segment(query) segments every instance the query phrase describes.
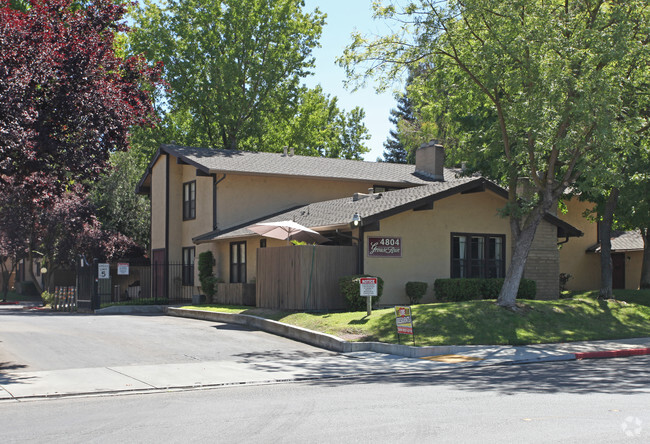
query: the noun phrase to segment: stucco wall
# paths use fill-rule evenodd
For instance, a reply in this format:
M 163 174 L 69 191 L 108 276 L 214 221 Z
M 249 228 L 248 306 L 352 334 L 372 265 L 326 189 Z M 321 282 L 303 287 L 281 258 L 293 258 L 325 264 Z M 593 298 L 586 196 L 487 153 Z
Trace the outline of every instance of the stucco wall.
M 624 253 L 626 257 L 625 270 L 626 277 L 625 282 L 625 289 L 639 289 L 641 275 L 643 255 L 643 251 L 632 251 Z
M 226 228 L 297 206 L 310 203 L 351 196 L 356 192 L 366 193 L 373 184 L 353 181 L 333 180 L 322 180 L 227 174 L 226 178 L 218 186 L 217 220 L 219 228 Z
M 600 254 L 594 253 L 587 253 L 586 249 L 597 243 L 597 223 L 590 220 L 583 216 L 585 211 L 592 208 L 593 204 L 589 202 L 581 202 L 575 197 L 566 203 L 567 213 L 559 215 L 562 219 L 581 230 L 585 235 L 579 238 L 571 238 L 568 243 L 562 245 L 560 252 L 560 272 L 572 274 L 566 286 L 568 290 L 578 291 L 597 290 L 600 286 Z M 639 289 L 643 251 L 629 251 L 624 253 L 626 258 L 625 265 L 625 289 Z
M 201 247 L 201 252 L 210 249 L 215 257 L 216 261 L 214 272 L 216 276 L 221 278 L 228 284 L 230 277 L 230 243 L 237 241 L 246 241 L 246 265 L 247 283 L 255 283 L 257 262 L 257 250 L 260 245 L 260 239 L 266 239 L 267 247 L 273 247 L 286 246 L 288 242 L 270 238 L 263 238 L 259 236 L 253 236 L 253 237 L 225 240 L 203 244 L 197 246 L 197 253 Z
M 408 211 L 385 219 L 380 222 L 380 231 L 366 233 L 364 241 L 364 271 L 369 274 L 376 274 L 384 279 L 384 290 L 380 304 L 394 304 L 407 303 L 408 299 L 405 293 L 405 284 L 409 281 L 420 281 L 429 283 L 423 302 L 433 302 L 433 283 L 436 278 L 450 278 L 451 244 L 451 232 L 505 235 L 506 265 L 510 259 L 510 230 L 508 220 L 497 215 L 497 209 L 503 207 L 505 200 L 490 192 L 459 194 L 435 202 L 433 210 L 417 211 Z M 367 256 L 367 236 L 402 236 L 402 258 L 371 258 Z
M 567 273 L 572 276 L 565 287 L 570 290 L 579 291 L 598 289 L 600 280 L 600 255 L 593 253 L 586 253 L 586 249 L 593 245 L 597 242 L 597 224 L 584 217 L 584 211 L 593 207 L 592 203 L 580 201 L 575 197 L 566 202 L 567 212 L 559 215 L 560 218 L 582 231 L 584 235 L 578 238 L 570 238 L 568 242 L 562 245 L 559 251 L 560 261 L 560 273 Z
M 350 196 L 357 192 L 365 192 L 374 184 L 356 181 L 304 179 L 227 174 L 224 180 L 219 183 L 217 189 L 217 217 L 218 227 L 222 229 L 230 227 L 292 207 L 320 201 Z M 196 168 L 189 165 L 178 164 L 175 157 L 170 156 L 169 169 L 169 235 L 168 257 L 171 262 L 180 262 L 182 258 L 182 248 L 194 246 L 192 239 L 213 230 L 213 177 L 196 176 Z M 165 248 L 166 158 L 163 154 L 152 168 L 152 249 Z M 183 221 L 183 183 L 196 180 L 196 219 Z M 254 259 L 247 270 L 248 276 L 255 276 Z M 208 247 L 196 247 L 196 256 L 203 251 Z M 248 260 L 255 258 L 254 251 L 248 250 Z M 221 271 L 222 275 L 228 271 L 227 266 Z M 259 238 L 254 244 L 256 249 L 259 244 Z M 228 261 L 227 255 L 219 262 Z

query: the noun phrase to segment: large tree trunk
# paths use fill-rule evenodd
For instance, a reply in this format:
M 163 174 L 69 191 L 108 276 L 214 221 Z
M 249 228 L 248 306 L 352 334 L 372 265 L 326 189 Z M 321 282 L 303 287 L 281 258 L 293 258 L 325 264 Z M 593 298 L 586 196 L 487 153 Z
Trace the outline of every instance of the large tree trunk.
M 644 248 L 641 273 L 640 286 L 641 289 L 650 289 L 650 242 L 648 241 L 649 229 L 644 227 L 641 231 L 642 239 L 643 237 Z
M 502 307 L 512 309 L 516 308 L 516 298 L 521 280 L 523 276 L 528 254 L 535 236 L 536 230 L 542 218 L 543 211 L 537 209 L 529 218 L 523 229 L 520 228 L 520 221 L 512 216 L 510 222 L 514 247 L 512 257 L 501 289 L 497 300 L 497 304 Z
M 614 212 L 618 202 L 619 192 L 619 188 L 613 188 L 606 202 L 599 226 L 599 234 L 601 249 L 600 253 L 601 279 L 599 294 L 599 298 L 604 299 L 610 299 L 613 295 L 612 283 L 613 277 L 613 268 L 611 254 L 611 235 Z

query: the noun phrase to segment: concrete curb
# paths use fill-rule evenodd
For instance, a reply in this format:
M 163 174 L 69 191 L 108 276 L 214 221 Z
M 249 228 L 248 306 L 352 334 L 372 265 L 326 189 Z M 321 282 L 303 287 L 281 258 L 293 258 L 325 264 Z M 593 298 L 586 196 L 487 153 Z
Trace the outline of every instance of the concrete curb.
M 445 354 L 452 354 L 480 348 L 482 346 L 434 346 L 418 347 L 403 345 L 374 342 L 348 342 L 335 336 L 313 331 L 306 329 L 251 315 L 224 313 L 169 307 L 167 311 L 167 315 L 249 326 L 260 330 L 302 342 L 332 351 L 343 353 L 370 351 L 385 354 L 389 354 L 415 358 Z
M 101 309 L 94 310 L 94 314 L 101 315 L 130 314 L 163 314 L 167 312 L 167 307 L 163 305 L 125 305 L 121 306 L 112 306 Z

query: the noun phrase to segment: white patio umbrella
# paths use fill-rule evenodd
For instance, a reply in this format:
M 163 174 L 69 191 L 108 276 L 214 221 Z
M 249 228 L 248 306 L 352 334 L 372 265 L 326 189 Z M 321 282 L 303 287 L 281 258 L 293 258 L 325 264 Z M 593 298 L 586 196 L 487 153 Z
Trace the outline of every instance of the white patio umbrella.
M 290 220 L 286 221 L 260 223 L 245 227 L 249 230 L 266 237 L 284 240 L 293 240 L 310 243 L 323 243 L 328 241 L 328 239 L 317 232 L 295 222 Z

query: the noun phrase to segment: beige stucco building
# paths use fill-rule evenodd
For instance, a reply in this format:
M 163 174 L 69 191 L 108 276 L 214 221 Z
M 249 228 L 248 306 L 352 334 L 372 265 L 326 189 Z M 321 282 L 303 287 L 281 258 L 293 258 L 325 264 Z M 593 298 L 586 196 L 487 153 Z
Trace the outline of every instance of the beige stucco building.
M 177 262 L 190 263 L 203 251 L 211 250 L 216 259 L 214 272 L 228 284 L 255 284 L 258 272 L 257 249 L 287 246 L 287 241 L 263 238 L 246 228 L 256 223 L 290 220 L 315 230 L 329 239 L 328 245 L 358 246 L 357 272 L 381 276 L 385 282 L 382 304 L 407 303 L 404 287 L 407 281 L 422 281 L 430 284 L 424 302 L 434 300 L 432 281 L 438 278 L 461 277 L 503 277 L 509 262 L 512 244 L 508 220 L 499 215 L 498 210 L 506 204 L 507 191 L 481 177 L 460 177 L 457 171 L 443 168 L 445 152 L 440 145 L 433 144 L 418 149 L 416 165 L 408 165 L 296 156 L 291 153 L 258 153 L 202 149 L 165 145 L 161 147 L 139 185 L 138 192 L 150 194 L 152 205 L 152 259 L 154 263 Z M 571 239 L 562 248 L 567 248 L 582 233 L 572 225 L 548 213 L 539 227 L 524 275 L 537 282 L 538 298 L 557 298 L 561 265 L 558 240 Z M 183 284 L 197 286 L 195 276 Z M 358 225 L 351 224 L 356 217 Z
M 567 212 L 562 215 L 562 219 L 584 232 L 583 236 L 560 245 L 560 273 L 570 275 L 566 285 L 567 290 L 582 291 L 599 289 L 601 273 L 600 262 L 600 241 L 598 237 L 598 223 L 584 215 L 595 207 L 592 202 L 582 201 L 575 195 L 565 202 Z M 613 289 L 638 289 L 640 284 L 641 268 L 643 257 L 643 241 L 639 232 L 613 232 L 611 240 L 613 273 L 612 279 Z

